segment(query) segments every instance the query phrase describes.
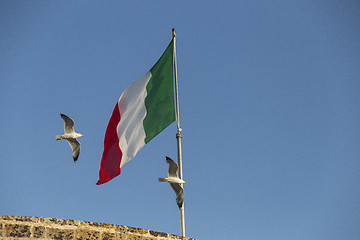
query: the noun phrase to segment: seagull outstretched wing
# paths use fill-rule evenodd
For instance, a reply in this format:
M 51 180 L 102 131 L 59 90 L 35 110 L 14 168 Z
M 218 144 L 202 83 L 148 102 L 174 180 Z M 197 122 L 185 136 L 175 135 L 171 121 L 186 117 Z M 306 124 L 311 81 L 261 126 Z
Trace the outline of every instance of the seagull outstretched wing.
M 72 149 L 72 156 L 74 160 L 74 162 L 76 162 L 79 156 L 80 150 L 80 142 L 76 139 L 67 139 L 67 140 L 69 144 Z
M 177 173 L 178 169 L 178 165 L 170 158 L 166 156 L 166 161 L 169 165 L 168 172 L 168 177 L 178 177 Z
M 69 117 L 63 114 L 60 114 L 62 119 L 64 120 L 64 128 L 65 134 L 74 132 L 74 121 Z
M 176 201 L 179 208 L 181 208 L 184 201 L 184 191 L 183 189 L 179 183 L 170 183 L 170 184 L 176 195 Z

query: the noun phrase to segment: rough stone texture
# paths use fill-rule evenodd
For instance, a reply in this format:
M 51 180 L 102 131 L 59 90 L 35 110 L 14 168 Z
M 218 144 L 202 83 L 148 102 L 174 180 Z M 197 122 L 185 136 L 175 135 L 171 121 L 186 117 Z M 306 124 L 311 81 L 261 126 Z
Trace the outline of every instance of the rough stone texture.
M 74 239 L 74 232 L 66 229 L 50 228 L 51 229 L 47 229 L 47 235 L 49 239 L 60 240 L 69 240 Z
M 30 233 L 30 226 L 23 225 L 9 224 L 5 224 L 4 229 L 5 227 L 6 235 L 7 235 L 11 237 L 22 238 L 29 238 L 31 234 Z
M 43 226 L 34 226 L 33 231 L 33 237 L 36 238 L 45 238 L 45 227 Z
M 166 233 L 144 229 L 110 224 L 63 219 L 50 218 L 32 217 L 10 216 L 0 216 L 0 239 L 5 240 L 14 240 L 18 239 L 29 240 L 113 240 L 117 239 L 132 240 L 163 240 L 168 239 L 195 240 L 191 238 L 182 237 Z
M 95 240 L 100 239 L 100 233 L 99 231 L 83 229 L 77 229 L 76 232 L 77 240 Z
M 160 236 L 161 237 L 165 237 L 163 238 L 167 237 L 167 233 L 157 232 L 150 230 L 149 233 L 153 236 L 157 237 Z

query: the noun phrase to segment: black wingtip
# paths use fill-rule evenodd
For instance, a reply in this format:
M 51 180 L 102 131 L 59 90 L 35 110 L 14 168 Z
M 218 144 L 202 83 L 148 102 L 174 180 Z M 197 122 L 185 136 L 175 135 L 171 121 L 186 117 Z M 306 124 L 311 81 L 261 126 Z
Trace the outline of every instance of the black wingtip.
M 166 159 L 168 159 L 172 160 L 170 157 L 166 156 Z
M 74 163 L 76 163 L 78 159 L 78 157 L 74 158 L 76 157 L 73 157 Z
M 182 207 L 183 203 L 177 203 L 177 204 L 180 210 Z

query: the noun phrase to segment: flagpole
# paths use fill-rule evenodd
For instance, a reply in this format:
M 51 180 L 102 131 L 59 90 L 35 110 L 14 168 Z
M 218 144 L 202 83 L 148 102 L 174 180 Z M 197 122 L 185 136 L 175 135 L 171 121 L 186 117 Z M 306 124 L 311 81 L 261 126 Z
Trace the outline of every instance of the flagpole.
M 183 180 L 182 165 L 182 155 L 181 140 L 182 136 L 181 133 L 182 129 L 180 127 L 179 109 L 178 92 L 177 68 L 176 55 L 176 37 L 175 30 L 173 27 L 172 31 L 172 35 L 174 40 L 174 55 L 173 60 L 174 68 L 175 88 L 175 104 L 176 112 L 177 132 L 176 136 L 177 140 L 177 148 L 178 162 L 179 170 L 178 168 L 179 174 L 179 178 Z M 180 209 L 180 224 L 181 236 L 185 238 L 185 224 L 184 207 L 184 203 L 183 203 Z M 183 184 L 180 185 L 183 187 Z

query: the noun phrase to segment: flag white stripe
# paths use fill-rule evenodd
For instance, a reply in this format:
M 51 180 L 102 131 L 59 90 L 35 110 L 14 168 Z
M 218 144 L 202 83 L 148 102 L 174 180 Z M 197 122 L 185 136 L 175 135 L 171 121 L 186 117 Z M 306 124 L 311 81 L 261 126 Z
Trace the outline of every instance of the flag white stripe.
M 152 76 L 150 71 L 143 76 L 143 77 L 132 84 L 124 91 L 119 99 L 118 104 L 120 114 L 121 118 L 119 123 L 117 127 L 117 132 L 119 140 L 119 146 L 122 153 L 122 158 L 120 168 L 124 166 L 127 162 L 134 158 L 137 153 L 145 144 L 145 140 L 146 134 L 143 125 L 143 121 L 146 115 L 145 98 L 147 95 L 146 87 L 148 83 Z

